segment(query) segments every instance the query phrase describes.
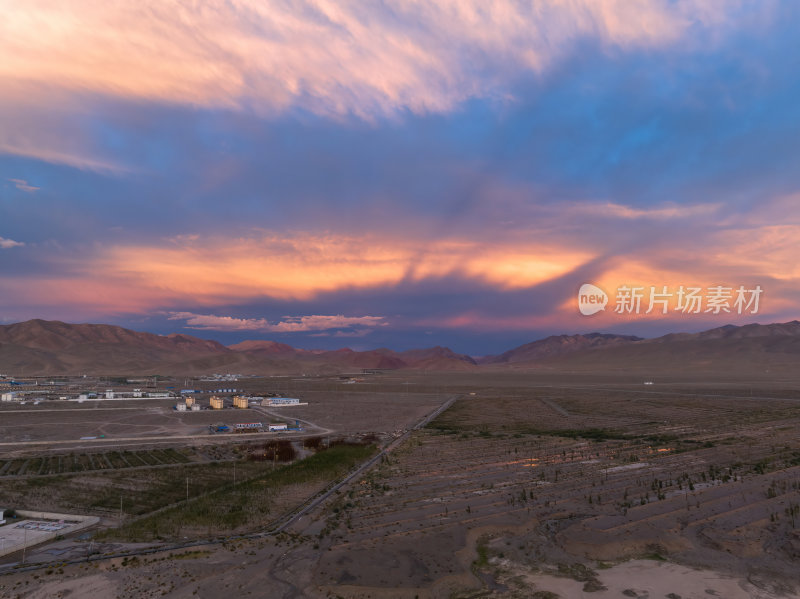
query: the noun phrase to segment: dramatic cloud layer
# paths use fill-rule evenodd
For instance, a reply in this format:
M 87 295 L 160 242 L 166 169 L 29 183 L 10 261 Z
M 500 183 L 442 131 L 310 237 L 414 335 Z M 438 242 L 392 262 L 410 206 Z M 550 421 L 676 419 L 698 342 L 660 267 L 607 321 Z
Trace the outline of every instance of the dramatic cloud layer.
M 8 9 L 0 25 L 0 320 L 7 321 L 36 317 L 112 322 L 160 332 L 207 330 L 230 341 L 261 335 L 316 347 L 350 335 L 363 347 L 452 344 L 462 351 L 485 353 L 551 333 L 597 329 L 646 334 L 740 322 L 796 319 L 800 271 L 800 172 L 795 166 L 800 136 L 800 76 L 793 57 L 800 55 L 800 4 L 787 1 L 636 0 L 380 2 L 261 2 L 249 1 L 65 3 L 33 0 Z M 608 309 L 588 319 L 576 311 L 576 290 L 587 281 L 611 292 L 621 286 L 764 287 L 759 314 L 620 314 Z
M 7 13 L 0 28 L 4 59 L 0 72 L 3 78 L 47 83 L 62 88 L 193 104 L 239 106 L 251 104 L 270 112 L 294 105 L 325 114 L 355 113 L 366 117 L 409 109 L 416 112 L 448 110 L 467 97 L 502 94 L 502 84 L 515 76 L 519 69 L 542 70 L 560 58 L 583 38 L 597 39 L 605 47 L 649 47 L 672 43 L 685 36 L 692 25 L 721 26 L 736 7 L 698 1 L 670 2 L 663 0 L 581 0 L 567 3 L 553 0 L 528 4 L 506 0 L 495 2 L 452 0 L 435 2 L 397 1 L 379 4 L 362 0 L 335 2 L 309 0 L 304 2 L 209 1 L 196 5 L 178 1 L 64 2 L 32 0 Z
M 368 2 L 363 0 L 282 2 L 208 0 L 197 5 L 175 0 L 109 2 L 32 0 L 7 11 L 0 25 L 0 79 L 5 83 L 0 108 L 16 117 L 0 133 L 0 151 L 84 168 L 115 171 L 125 168 L 98 155 L 102 151 L 75 126 L 75 120 L 86 119 L 92 95 L 210 107 L 244 109 L 271 116 L 293 108 L 329 116 L 355 115 L 363 119 L 404 114 L 449 111 L 468 98 L 487 98 L 502 102 L 516 101 L 511 85 L 523 72 L 544 73 L 587 40 L 610 52 L 694 42 L 699 32 L 722 32 L 739 25 L 740 2 L 721 4 L 699 0 L 582 0 L 571 2 L 551 0 L 527 4 L 508 0 L 489 3 L 473 0 Z M 41 118 L 51 123 L 46 129 L 33 124 Z

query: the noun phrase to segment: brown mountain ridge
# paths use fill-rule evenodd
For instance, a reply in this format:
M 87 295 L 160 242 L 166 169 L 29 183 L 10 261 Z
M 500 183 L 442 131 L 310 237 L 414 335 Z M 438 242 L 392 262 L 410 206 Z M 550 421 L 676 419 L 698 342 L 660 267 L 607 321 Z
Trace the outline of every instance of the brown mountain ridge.
M 36 319 L 24 322 L 0 326 L 0 371 L 21 375 L 51 374 L 162 373 L 187 375 L 223 371 L 248 374 L 287 373 L 323 373 L 350 372 L 365 369 L 461 370 L 475 368 L 474 359 L 440 347 L 399 353 L 385 348 L 359 352 L 346 348 L 332 351 L 296 349 L 289 345 L 266 340 L 249 340 L 227 347 L 217 342 L 182 334 L 157 335 L 104 324 L 74 324 Z
M 190 375 L 214 372 L 239 372 L 245 374 L 329 374 L 370 369 L 405 369 L 439 371 L 456 371 L 522 369 L 557 371 L 701 372 L 710 370 L 739 373 L 796 370 L 800 365 L 800 321 L 770 324 L 728 325 L 696 333 L 674 333 L 651 339 L 603 333 L 552 336 L 526 344 L 497 355 L 474 359 L 441 346 L 397 352 L 386 348 L 358 352 L 348 348 L 330 351 L 297 349 L 287 344 L 266 340 L 249 340 L 226 347 L 218 342 L 183 334 L 159 335 L 103 324 L 74 324 L 37 319 L 0 326 L 0 371 L 20 376 L 42 374 L 138 374 L 157 373 Z

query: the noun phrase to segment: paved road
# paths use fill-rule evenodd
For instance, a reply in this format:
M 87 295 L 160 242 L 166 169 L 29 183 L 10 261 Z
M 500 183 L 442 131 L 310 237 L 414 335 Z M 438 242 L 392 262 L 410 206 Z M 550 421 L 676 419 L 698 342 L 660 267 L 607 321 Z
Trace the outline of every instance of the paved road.
M 327 490 L 309 500 L 283 519 L 271 530 L 261 534 L 264 536 L 281 532 L 302 517 L 308 514 L 325 502 L 330 496 L 355 479 L 359 478 L 374 465 L 379 462 L 389 453 L 404 443 L 413 432 L 424 427 L 453 404 L 461 396 L 455 395 L 449 398 L 435 410 L 426 416 L 410 429 L 404 432 L 374 456 L 359 466 Z
M 207 432 L 189 435 L 167 435 L 132 437 L 109 437 L 90 439 L 23 441 L 5 442 L 0 442 L 0 447 L 12 447 L 16 449 L 33 446 L 50 446 L 57 450 L 76 449 L 84 449 L 106 445 L 123 447 L 124 446 L 164 445 L 175 441 L 198 440 L 220 443 L 225 442 L 240 442 L 246 440 L 281 437 L 289 436 L 293 438 L 331 434 L 333 430 L 301 421 L 310 426 L 300 431 L 256 432 L 238 434 L 234 433 L 223 433 L 211 434 Z

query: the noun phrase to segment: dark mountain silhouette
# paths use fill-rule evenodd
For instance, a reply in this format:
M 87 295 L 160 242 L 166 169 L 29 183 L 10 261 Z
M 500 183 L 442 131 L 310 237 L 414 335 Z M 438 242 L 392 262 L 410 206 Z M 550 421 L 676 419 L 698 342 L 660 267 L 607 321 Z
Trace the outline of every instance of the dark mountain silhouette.
M 21 375 L 50 374 L 134 374 L 157 373 L 190 375 L 224 371 L 251 374 L 327 373 L 356 372 L 362 369 L 404 369 L 442 371 L 525 369 L 557 371 L 660 372 L 693 372 L 714 371 L 738 373 L 792 370 L 800 367 L 800 321 L 771 324 L 728 325 L 696 333 L 675 333 L 652 339 L 644 339 L 634 336 L 597 333 L 553 336 L 523 345 L 496 356 L 487 356 L 478 361 L 445 347 L 436 347 L 398 352 L 386 348 L 364 351 L 342 348 L 338 350 L 307 350 L 268 340 L 249 340 L 227 347 L 215 341 L 182 334 L 158 335 L 102 324 L 75 324 L 37 319 L 0 327 L 0 371 Z
M 440 347 L 400 353 L 387 349 L 357 352 L 347 348 L 331 351 L 298 349 L 286 344 L 265 340 L 249 340 L 227 347 L 217 342 L 181 334 L 163 336 L 135 331 L 112 325 L 96 324 L 75 324 L 37 319 L 0 327 L 0 370 L 19 374 L 35 374 L 169 373 L 192 374 L 214 371 L 232 371 L 255 374 L 268 373 L 322 373 L 351 372 L 363 369 L 392 369 L 459 370 L 475 367 L 473 359 Z
M 596 333 L 552 336 L 520 346 L 497 356 L 489 356 L 481 360 L 482 363 L 508 363 L 535 362 L 584 350 L 601 348 L 629 343 L 643 340 L 639 337 Z

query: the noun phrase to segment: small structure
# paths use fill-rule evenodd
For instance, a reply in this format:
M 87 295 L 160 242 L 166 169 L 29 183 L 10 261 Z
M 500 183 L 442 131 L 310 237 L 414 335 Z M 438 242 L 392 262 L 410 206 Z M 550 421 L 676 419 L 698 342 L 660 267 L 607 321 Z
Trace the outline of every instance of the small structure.
M 234 428 L 235 432 L 255 432 L 263 429 L 263 423 L 259 422 L 253 422 L 251 423 L 238 423 L 234 424 Z
M 193 406 L 195 403 L 195 398 L 192 396 L 189 396 L 185 397 L 185 402 L 186 406 Z
M 299 399 L 295 398 L 279 397 L 268 397 L 263 399 L 261 403 L 262 407 L 294 406 L 307 405 L 307 403 L 301 403 Z
M 287 431 L 289 426 L 285 423 L 275 423 L 273 424 L 269 424 L 268 429 L 271 432 Z
M 190 407 L 191 411 L 200 411 L 201 408 L 199 404 L 195 403 L 192 403 Z
M 212 396 L 210 399 L 210 405 L 211 409 L 222 409 L 223 407 L 223 399 L 217 396 Z
M 185 403 L 178 403 L 175 407 L 176 410 L 181 412 L 185 412 L 187 409 L 187 404 Z
M 4 556 L 53 539 L 61 535 L 72 534 L 76 532 L 95 525 L 100 521 L 98 517 L 21 510 L 15 509 L 15 520 L 0 527 L 0 556 Z

